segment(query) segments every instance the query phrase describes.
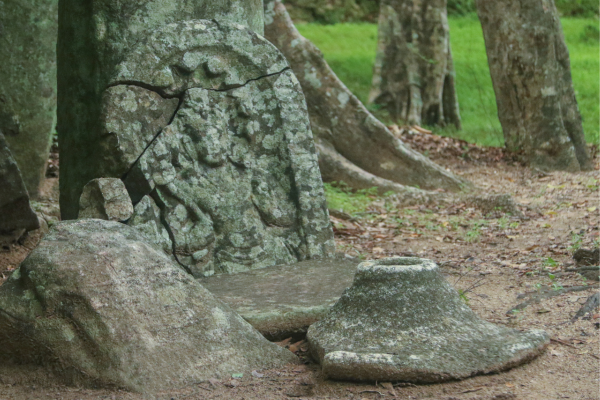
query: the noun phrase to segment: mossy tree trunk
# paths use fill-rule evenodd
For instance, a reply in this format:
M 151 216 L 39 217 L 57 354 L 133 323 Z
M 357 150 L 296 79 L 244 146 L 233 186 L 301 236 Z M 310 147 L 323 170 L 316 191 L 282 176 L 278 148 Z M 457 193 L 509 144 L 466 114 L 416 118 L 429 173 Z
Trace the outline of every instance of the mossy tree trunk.
M 572 84 L 569 56 L 556 8 L 553 0 L 500 0 L 494 1 L 478 0 L 476 4 L 484 35 L 489 66 L 494 87 L 500 120 L 507 148 L 521 153 L 526 161 L 533 167 L 545 170 L 561 170 L 574 171 L 591 168 L 590 158 L 587 152 L 581 119 Z
M 56 119 L 56 45 L 58 25 L 57 20 L 58 0 L 13 0 L 0 3 L 0 58 L 2 62 L 0 69 L 0 131 L 5 137 L 11 152 L 21 172 L 22 178 L 30 196 L 34 198 L 38 196 L 40 187 L 44 179 L 51 141 Z
M 321 52 L 309 41 L 298 33 L 281 0 L 267 0 L 265 4 L 265 35 L 286 57 L 299 81 L 305 94 L 312 128 L 319 156 L 319 164 L 324 181 L 342 181 L 357 189 L 377 186 L 381 192 L 393 191 L 412 199 L 422 199 L 428 196 L 427 190 L 443 189 L 457 192 L 469 183 L 434 163 L 408 147 L 377 120 L 337 77 L 325 61 Z
M 403 121 L 411 125 L 417 124 L 444 126 L 450 124 L 460 129 L 461 125 L 456 92 L 446 7 L 446 0 L 381 0 L 378 34 L 378 47 L 369 102 L 380 106 L 387 111 L 393 119 Z

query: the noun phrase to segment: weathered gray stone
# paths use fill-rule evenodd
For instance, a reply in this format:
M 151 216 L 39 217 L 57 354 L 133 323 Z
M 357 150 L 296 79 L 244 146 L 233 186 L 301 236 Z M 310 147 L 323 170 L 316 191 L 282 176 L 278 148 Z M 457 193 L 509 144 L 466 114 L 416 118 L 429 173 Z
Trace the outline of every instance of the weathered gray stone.
M 30 205 L 28 193 L 22 180 L 20 171 L 10 151 L 3 135 L 0 132 L 0 236 L 9 236 L 17 239 L 26 231 L 33 230 L 39 228 L 39 222 L 37 217 Z
M 121 180 L 116 178 L 100 178 L 90 181 L 84 188 L 80 200 L 80 205 L 79 218 L 93 218 L 114 221 L 126 221 L 132 216 L 134 209 L 125 186 Z
M 128 220 L 128 225 L 137 229 L 146 239 L 146 240 L 162 249 L 166 254 L 173 254 L 173 247 L 171 239 L 160 218 L 161 214 L 160 210 L 154 201 L 150 196 L 144 196 L 135 207 L 132 217 Z
M 444 279 L 435 263 L 425 259 L 400 257 L 366 262 L 359 265 L 353 284 L 342 296 L 325 318 L 310 327 L 307 335 L 313 355 L 320 361 L 325 375 L 334 379 L 369 381 L 391 381 L 436 382 L 465 378 L 478 374 L 502 371 L 530 360 L 542 352 L 549 341 L 546 333 L 539 330 L 522 332 L 483 321 L 461 300 L 458 294 Z
M 88 219 L 58 223 L 13 275 L 0 288 L 0 358 L 11 358 L 20 363 L 36 363 L 52 367 L 56 374 L 68 383 L 109 386 L 147 392 L 191 384 L 212 378 L 224 378 L 234 373 L 248 373 L 254 369 L 277 367 L 296 359 L 290 352 L 270 343 L 230 308 L 217 300 L 193 278 L 170 260 L 162 252 L 147 244 L 141 234 L 126 225 L 109 221 Z
M 103 107 L 101 120 L 103 121 L 99 150 L 103 158 L 100 165 L 101 169 L 100 173 L 104 176 L 121 177 L 126 174 L 155 137 L 171 121 L 179 102 L 178 98 L 167 99 L 163 98 L 155 92 L 138 86 L 130 85 L 118 85 L 106 89 L 102 102 Z
M 172 243 L 174 257 L 196 276 L 236 272 L 333 255 L 334 244 L 305 102 L 299 84 L 281 53 L 268 41 L 243 27 L 203 20 L 195 20 L 164 26 L 137 44 L 119 66 L 107 92 L 102 123 L 104 132 L 115 132 L 115 143 L 133 142 L 129 137 L 137 135 L 132 129 L 107 127 L 116 125 L 115 121 L 126 121 L 129 126 L 136 125 L 136 107 L 143 126 L 152 127 L 145 138 L 151 138 L 149 143 L 121 146 L 125 151 L 109 152 L 116 160 L 111 165 L 128 165 L 137 160 L 131 169 L 123 175 L 121 171 L 111 176 L 123 177 L 133 202 L 150 195 L 161 214 L 143 212 L 137 213 L 135 225 L 145 225 L 144 217 L 153 226 L 160 220 Z M 178 100 L 178 107 L 168 104 L 174 115 L 155 124 L 146 123 L 148 106 L 138 105 L 160 103 L 161 96 Z M 155 233 L 153 242 L 164 244 L 165 233 L 151 228 Z
M 271 340 L 280 340 L 293 336 L 303 336 L 310 325 L 324 317 L 346 288 L 350 286 L 358 263 L 355 259 L 339 258 L 306 261 L 289 265 L 280 265 L 233 275 L 222 274 L 200 279 L 200 283 L 219 299 L 229 305 L 264 336 Z
M 102 100 L 105 90 L 110 86 L 120 64 L 138 43 L 166 25 L 196 19 L 204 19 L 241 25 L 262 34 L 264 24 L 261 0 L 184 0 L 180 1 L 148 0 L 123 1 L 119 0 L 62 0 L 59 15 L 59 37 L 57 49 L 59 68 L 58 82 L 60 97 L 58 103 L 58 128 L 61 146 L 61 211 L 64 219 L 77 218 L 78 202 L 83 186 L 94 178 L 103 177 L 100 165 L 104 156 L 98 151 L 105 132 L 104 127 L 97 125 L 103 111 Z M 177 68 L 173 72 L 186 74 L 185 70 Z M 170 47 L 173 43 L 164 42 L 164 48 Z M 209 68 L 217 69 L 216 65 Z M 218 57 L 214 57 L 218 64 Z
M 24 183 L 32 197 L 37 196 L 40 184 L 43 180 L 56 118 L 56 62 L 57 20 L 58 0 L 24 0 L 20 1 L 0 1 L 0 35 L 2 42 L 0 49 L 0 57 L 2 64 L 0 71 L 0 130 L 5 136 L 11 151 L 21 171 Z

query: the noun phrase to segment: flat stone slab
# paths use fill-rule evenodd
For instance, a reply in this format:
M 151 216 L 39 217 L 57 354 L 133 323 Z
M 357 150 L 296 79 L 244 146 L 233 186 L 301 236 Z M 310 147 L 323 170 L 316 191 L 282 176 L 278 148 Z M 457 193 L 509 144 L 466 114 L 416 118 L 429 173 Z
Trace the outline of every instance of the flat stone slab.
M 324 375 L 333 379 L 360 381 L 405 381 L 428 383 L 467 378 L 475 375 L 502 371 L 529 361 L 541 353 L 549 342 L 547 334 L 539 329 L 523 332 L 490 323 L 481 319 L 461 300 L 459 295 L 444 278 L 435 263 L 427 259 L 400 257 L 360 263 L 351 287 L 346 290 L 325 318 L 310 326 L 307 336 L 312 354 L 321 364 Z
M 217 297 L 229 305 L 255 328 L 270 340 L 277 340 L 305 333 L 309 326 L 324 317 L 346 288 L 350 286 L 359 260 L 339 258 L 305 261 L 292 264 L 275 266 L 232 275 L 218 275 L 199 279 L 200 283 Z

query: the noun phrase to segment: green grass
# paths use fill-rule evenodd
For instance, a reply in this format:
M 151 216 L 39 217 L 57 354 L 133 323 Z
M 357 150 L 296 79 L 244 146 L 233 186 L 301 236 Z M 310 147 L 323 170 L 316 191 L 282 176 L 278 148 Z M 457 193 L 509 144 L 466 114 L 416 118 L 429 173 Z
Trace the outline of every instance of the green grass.
M 495 99 L 488 67 L 481 27 L 476 16 L 472 14 L 462 17 L 450 18 L 451 43 L 455 66 L 458 98 L 464 130 L 457 132 L 448 129 L 438 133 L 456 137 L 488 146 L 498 146 L 503 144 L 502 132 L 497 116 Z M 372 71 L 377 44 L 377 26 L 373 24 L 353 24 L 324 25 L 312 24 L 298 25 L 299 31 L 318 46 L 324 54 L 326 59 L 338 76 L 361 101 L 366 102 L 371 85 Z M 599 143 L 599 67 L 599 44 L 593 27 L 598 27 L 598 20 L 594 18 L 561 18 L 570 56 L 573 80 L 579 106 L 584 121 L 583 125 L 587 141 L 595 143 Z
M 344 212 L 350 214 L 362 213 L 366 212 L 369 206 L 374 200 L 378 198 L 377 193 L 377 188 L 366 189 L 355 191 L 342 182 L 334 182 L 332 183 L 324 183 L 325 189 L 325 193 L 329 209 L 332 209 Z

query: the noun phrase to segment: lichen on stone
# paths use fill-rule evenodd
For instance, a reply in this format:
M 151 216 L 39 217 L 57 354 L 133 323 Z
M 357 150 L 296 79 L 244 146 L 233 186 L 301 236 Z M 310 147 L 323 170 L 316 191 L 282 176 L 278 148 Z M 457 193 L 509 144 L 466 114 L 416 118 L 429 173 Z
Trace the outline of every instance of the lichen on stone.
M 104 131 L 125 132 L 115 135 L 122 150 L 113 164 L 133 165 L 123 176 L 132 199 L 136 202 L 149 196 L 161 213 L 148 212 L 147 199 L 134 217 L 135 225 L 157 235 L 152 241 L 164 245 L 165 230 L 172 244 L 174 257 L 196 276 L 231 273 L 332 255 L 335 248 L 305 102 L 300 86 L 280 52 L 263 38 L 243 27 L 203 20 L 194 20 L 164 26 L 136 45 L 119 66 L 105 95 Z M 157 220 L 164 226 L 162 230 L 154 227 Z

